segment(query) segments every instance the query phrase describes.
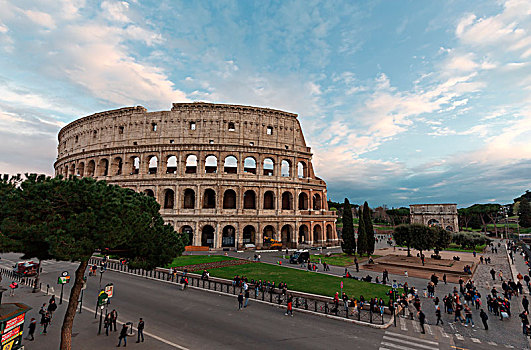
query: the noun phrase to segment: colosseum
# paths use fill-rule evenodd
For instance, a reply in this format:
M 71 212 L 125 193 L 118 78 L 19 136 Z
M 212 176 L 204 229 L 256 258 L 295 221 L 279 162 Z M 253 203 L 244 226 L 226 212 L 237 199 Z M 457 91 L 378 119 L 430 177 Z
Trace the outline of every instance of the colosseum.
M 93 114 L 72 122 L 59 131 L 58 159 L 54 164 L 56 175 L 71 176 L 88 176 L 153 196 L 159 202 L 164 220 L 189 237 L 190 245 L 219 249 L 268 248 L 271 244 L 281 242 L 283 247 L 320 246 L 337 245 L 338 241 L 335 225 L 335 212 L 328 210 L 326 183 L 314 174 L 311 149 L 307 146 L 296 114 L 264 108 L 196 102 L 192 103 L 174 103 L 171 111 L 149 112 L 142 106 L 124 108 Z

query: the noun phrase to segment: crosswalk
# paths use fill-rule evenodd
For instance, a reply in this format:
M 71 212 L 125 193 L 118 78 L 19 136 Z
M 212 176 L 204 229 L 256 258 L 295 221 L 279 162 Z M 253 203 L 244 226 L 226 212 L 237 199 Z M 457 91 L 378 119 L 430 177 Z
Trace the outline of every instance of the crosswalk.
M 397 327 L 389 328 L 385 331 L 379 350 L 429 350 L 446 349 L 450 348 L 455 349 L 454 345 L 456 341 L 460 342 L 486 345 L 499 348 L 513 349 L 514 346 L 507 344 L 498 344 L 493 341 L 488 341 L 473 337 L 466 337 L 456 332 L 451 334 L 444 331 L 443 327 L 427 324 L 425 324 L 425 334 L 421 334 L 421 327 L 418 321 L 402 317 L 397 317 Z

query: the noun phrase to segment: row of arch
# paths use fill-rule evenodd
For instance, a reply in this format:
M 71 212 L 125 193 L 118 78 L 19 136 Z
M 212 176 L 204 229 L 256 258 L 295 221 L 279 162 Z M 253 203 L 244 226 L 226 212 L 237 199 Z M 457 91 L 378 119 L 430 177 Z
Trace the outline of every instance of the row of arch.
M 110 161 L 106 158 L 100 159 L 97 164 L 95 160 L 89 160 L 85 165 L 85 162 L 78 162 L 77 167 L 73 164 L 64 166 L 62 174 L 67 177 L 76 175 L 81 176 L 110 176 L 123 175 L 127 174 L 131 175 L 143 173 L 150 174 L 155 174 L 162 172 L 169 174 L 176 174 L 178 161 L 175 155 L 166 156 L 165 165 L 162 169 L 159 165 L 159 158 L 155 155 L 151 155 L 147 157 L 147 165 L 143 172 L 141 169 L 141 161 L 139 156 L 132 156 L 124 163 L 123 157 L 115 157 Z M 209 155 L 205 158 L 203 171 L 207 174 L 212 174 L 222 172 L 228 174 L 235 174 L 239 173 L 239 167 L 237 158 L 232 155 L 225 157 L 222 165 L 218 163 L 217 157 L 213 155 Z M 265 158 L 262 163 L 260 170 L 254 157 L 250 156 L 244 159 L 243 166 L 243 173 L 252 174 L 259 174 L 260 171 L 262 175 L 271 176 L 275 175 L 275 168 L 277 165 L 272 158 Z M 186 157 L 184 173 L 189 174 L 198 173 L 198 158 L 195 154 L 190 154 Z M 280 176 L 285 177 L 292 177 L 292 164 L 290 160 L 285 159 L 280 162 Z M 308 178 L 308 167 L 305 161 L 299 161 L 297 164 L 297 178 Z
M 236 247 L 237 240 L 236 233 L 236 229 L 231 225 L 225 225 L 216 239 L 221 239 L 221 244 L 215 241 L 216 235 L 216 231 L 213 226 L 207 224 L 202 227 L 200 231 L 200 235 L 194 235 L 193 227 L 186 225 L 181 227 L 180 232 L 187 235 L 189 240 L 189 245 L 196 245 L 207 246 L 211 248 L 222 247 Z M 295 238 L 292 225 L 287 224 L 283 226 L 278 234 L 273 225 L 268 225 L 263 228 L 262 233 L 262 242 L 257 242 L 256 228 L 252 225 L 247 225 L 242 229 L 240 242 L 244 245 L 265 246 L 271 243 L 270 238 L 279 241 L 285 247 L 292 245 Z M 327 224 L 324 232 L 320 224 L 313 225 L 312 235 L 307 224 L 301 224 L 298 229 L 298 233 L 296 243 L 301 244 L 320 243 L 331 242 L 335 240 L 335 236 L 333 232 L 333 228 L 331 224 Z
M 175 209 L 179 208 L 186 209 L 196 209 L 196 194 L 193 189 L 188 188 L 183 191 L 182 202 L 178 207 L 176 204 L 176 199 L 174 190 L 166 188 L 163 192 L 163 201 L 161 205 L 163 209 Z M 255 190 L 246 190 L 243 194 L 243 209 L 257 209 L 274 210 L 276 201 L 274 191 L 266 191 L 263 195 L 263 199 L 259 209 L 257 205 L 256 194 Z M 226 189 L 223 194 L 223 200 L 221 205 L 223 209 L 239 209 L 237 192 L 232 189 Z M 201 208 L 206 209 L 212 209 L 216 208 L 217 199 L 215 189 L 208 188 L 203 191 Z M 281 194 L 281 210 L 294 210 L 293 196 L 291 192 L 286 191 Z M 298 196 L 298 210 L 308 210 L 309 206 L 309 198 L 307 193 L 301 192 Z M 323 197 L 318 193 L 313 194 L 311 203 L 313 210 L 321 210 L 323 207 Z M 150 189 L 146 189 L 144 192 L 147 196 L 155 197 L 155 193 Z

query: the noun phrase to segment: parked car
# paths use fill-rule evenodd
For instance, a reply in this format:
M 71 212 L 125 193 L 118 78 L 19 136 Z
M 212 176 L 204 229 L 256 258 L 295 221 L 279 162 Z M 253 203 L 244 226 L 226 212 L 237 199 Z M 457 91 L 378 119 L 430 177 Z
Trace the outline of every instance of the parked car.
M 39 265 L 38 263 L 32 261 L 29 261 L 25 262 L 19 262 L 13 266 L 13 271 L 16 275 L 28 277 L 31 277 L 36 275 L 38 271 Z
M 306 262 L 309 260 L 310 254 L 308 250 L 297 250 L 291 255 L 290 256 L 289 262 L 292 264 L 301 264 Z

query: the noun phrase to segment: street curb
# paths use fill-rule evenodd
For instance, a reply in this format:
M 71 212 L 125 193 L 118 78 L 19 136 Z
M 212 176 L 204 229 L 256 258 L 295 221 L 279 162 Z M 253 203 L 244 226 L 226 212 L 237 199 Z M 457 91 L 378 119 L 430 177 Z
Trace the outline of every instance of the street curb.
M 393 322 L 393 317 L 386 323 L 378 325 L 341 317 L 327 314 L 318 313 L 310 310 L 300 309 L 294 309 L 295 311 L 310 314 L 317 316 L 324 317 L 340 321 L 347 322 L 378 329 L 386 329 L 391 326 Z M 157 278 L 146 276 L 141 276 L 128 272 L 109 269 L 107 270 L 130 275 L 140 278 L 143 278 L 175 285 L 176 286 L 182 285 L 176 282 L 157 279 Z M 189 286 L 186 288 L 190 288 L 209 292 L 233 297 L 235 298 L 238 296 L 229 293 L 207 289 L 202 288 L 193 286 Z M 286 306 L 278 304 L 251 298 L 250 301 L 253 301 L 269 305 L 275 306 L 279 308 L 287 308 Z

